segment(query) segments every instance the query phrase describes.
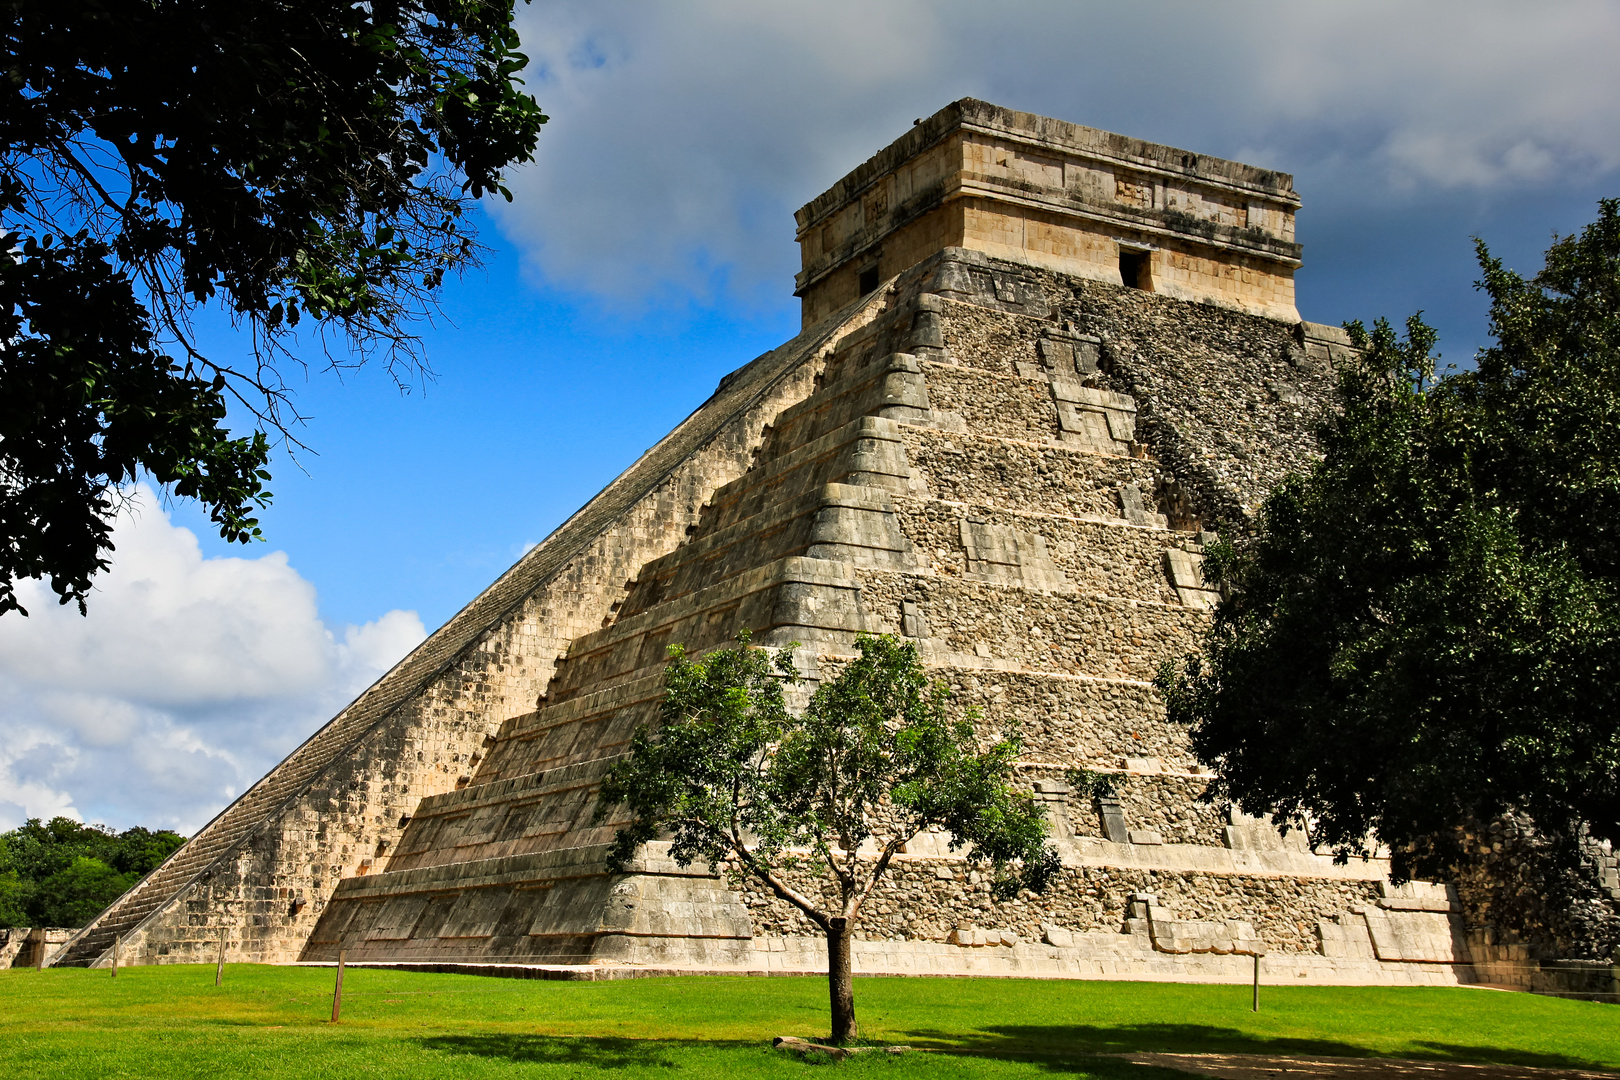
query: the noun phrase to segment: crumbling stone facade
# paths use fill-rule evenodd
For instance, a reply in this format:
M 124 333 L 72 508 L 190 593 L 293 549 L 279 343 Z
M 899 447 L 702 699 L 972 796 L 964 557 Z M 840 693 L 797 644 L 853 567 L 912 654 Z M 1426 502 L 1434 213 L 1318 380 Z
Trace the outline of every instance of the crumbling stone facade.
M 708 403 L 63 951 L 66 962 L 95 962 L 119 932 L 133 961 L 210 958 L 222 932 L 235 959 L 372 961 L 813 970 L 826 956 L 799 916 L 746 884 L 675 865 L 655 842 L 626 874 L 608 875 L 603 856 L 619 820 L 593 821 L 598 783 L 639 725 L 655 721 L 666 646 L 722 647 L 747 627 L 763 645 L 794 643 L 809 679 L 844 663 L 860 630 L 903 634 L 990 730 L 1016 720 L 1028 741 L 1020 777 L 1046 804 L 1065 876 L 1050 893 L 997 904 L 960 855 L 931 834 L 907 846 L 860 934 L 855 961 L 863 970 L 1037 972 L 1136 977 L 1245 978 L 1257 950 L 1301 980 L 1451 983 L 1469 977 L 1456 895 L 1439 886 L 1391 887 L 1383 860 L 1337 866 L 1302 840 L 1198 799 L 1209 779 L 1149 686 L 1158 664 L 1195 648 L 1215 598 L 1197 569 L 1211 528 L 1243 520 L 1279 478 L 1307 466 L 1346 337 L 1294 316 L 1291 178 L 967 101 L 944 109 L 800 212 L 806 333 L 727 378 Z M 1027 164 L 1042 146 L 1056 164 L 1037 180 L 989 182 L 1003 149 Z M 1112 797 L 1076 799 L 1062 779 L 1074 767 L 1114 777 Z

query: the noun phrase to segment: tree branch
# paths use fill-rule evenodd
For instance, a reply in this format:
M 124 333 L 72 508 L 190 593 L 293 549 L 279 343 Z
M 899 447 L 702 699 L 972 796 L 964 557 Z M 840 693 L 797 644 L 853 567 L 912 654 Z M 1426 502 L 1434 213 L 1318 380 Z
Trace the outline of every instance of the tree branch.
M 874 889 L 878 881 L 886 871 L 893 857 L 919 830 L 919 826 L 904 836 L 896 836 L 886 844 L 874 866 L 866 883 L 854 900 L 847 903 L 844 910 L 844 917 L 851 920 L 856 918 L 861 907 Z
M 830 932 L 830 919 L 816 908 L 811 901 L 779 879 L 772 869 L 761 863 L 741 842 L 734 842 L 733 851 L 749 871 L 765 883 L 779 897 L 794 905 L 824 932 Z

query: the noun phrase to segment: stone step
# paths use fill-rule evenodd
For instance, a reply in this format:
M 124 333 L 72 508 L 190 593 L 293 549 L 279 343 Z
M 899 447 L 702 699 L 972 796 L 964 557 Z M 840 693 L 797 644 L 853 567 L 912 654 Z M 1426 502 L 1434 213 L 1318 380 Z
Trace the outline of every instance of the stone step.
M 784 454 L 763 458 L 741 477 L 718 490 L 708 501 L 695 535 L 704 536 L 755 516 L 775 505 L 809 493 L 828 483 L 849 483 L 880 487 L 893 491 L 905 491 L 911 487 L 911 470 L 906 460 L 900 425 L 895 420 L 865 415 Z
M 782 501 L 726 528 L 696 537 L 669 555 L 644 566 L 618 618 L 625 619 L 707 588 L 738 574 L 787 557 L 803 555 L 815 559 L 840 559 L 858 566 L 879 566 L 897 570 L 915 568 L 915 554 L 899 529 L 889 492 L 877 488 L 829 482 L 795 499 Z
M 256 828 L 263 818 L 254 805 L 240 801 L 233 807 L 235 822 L 219 819 L 184 845 L 152 875 L 118 900 L 92 924 L 88 932 L 78 939 L 59 962 L 70 964 L 92 960 L 106 952 L 117 935 L 130 932 L 144 919 L 167 904 L 175 892 Z M 273 784 L 267 796 L 254 802 L 273 805 L 280 795 Z

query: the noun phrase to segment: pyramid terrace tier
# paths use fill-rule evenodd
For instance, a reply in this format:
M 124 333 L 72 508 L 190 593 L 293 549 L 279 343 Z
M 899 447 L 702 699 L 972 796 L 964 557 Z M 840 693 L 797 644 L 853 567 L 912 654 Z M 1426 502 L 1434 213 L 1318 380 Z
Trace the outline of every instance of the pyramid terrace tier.
M 1209 623 L 1205 611 L 1178 602 L 1169 604 L 1036 588 L 992 579 L 958 580 L 942 577 L 857 571 L 862 601 L 873 628 L 905 624 L 908 615 L 920 621 L 920 642 L 931 661 L 944 666 L 1051 673 L 1150 682 L 1164 660 L 1182 655 L 1195 649 Z M 1009 573 L 1028 574 L 1031 568 L 986 563 Z
M 1044 592 L 1088 595 L 1148 603 L 1205 607 L 1212 594 L 1202 575 L 1203 545 L 1193 536 L 1154 525 L 1132 524 L 1124 518 L 1085 517 L 1011 510 L 990 506 L 895 496 L 888 503 L 898 533 L 915 554 L 917 572 L 950 581 L 972 581 L 1022 586 Z M 901 622 L 879 615 L 881 626 L 900 630 Z
M 995 735 L 1009 716 L 1020 721 L 1028 761 L 1059 769 L 1078 763 L 1092 768 L 1126 770 L 1136 758 L 1151 763 L 1151 770 L 1196 775 L 1184 728 L 1168 724 L 1149 684 L 1140 680 L 1094 678 L 1015 669 L 1009 664 L 975 656 L 960 657 L 966 666 L 933 668 L 961 696 L 963 705 L 979 707 L 985 714 L 985 735 Z M 478 790 L 489 784 L 509 782 L 625 753 L 636 726 L 657 724 L 657 703 L 664 690 L 661 664 L 612 687 L 565 699 L 506 722 L 500 741 L 469 787 L 424 801 L 411 825 L 422 828 L 429 810 L 484 796 Z M 395 861 L 431 845 L 407 834 L 396 850 Z
M 752 948 L 748 910 L 720 879 L 697 867 L 680 867 L 653 843 L 632 862 L 629 874 L 608 875 L 604 866 L 606 847 L 578 847 L 459 864 L 397 871 L 344 881 L 304 948 L 304 961 L 336 960 L 341 948 L 351 962 L 430 960 L 453 956 L 462 961 L 496 960 L 556 964 L 667 963 L 745 966 Z
M 680 643 L 693 652 L 730 643 L 742 628 L 752 628 L 761 644 L 800 643 L 807 655 L 852 653 L 855 633 L 881 631 L 888 619 L 903 625 L 907 601 L 918 604 L 929 629 L 916 635 L 944 655 L 959 653 L 969 662 L 988 661 L 1008 668 L 1148 680 L 1163 659 L 1193 647 L 1208 618 L 1201 609 L 1183 604 L 1140 601 L 1053 588 L 1055 575 L 1045 567 L 984 561 L 981 581 L 858 569 L 845 562 L 794 556 L 741 572 L 701 590 L 618 620 L 610 627 L 576 640 L 558 676 L 559 687 L 547 700 L 563 701 L 585 690 L 606 689 L 662 669 L 668 645 Z M 1040 587 L 1031 587 L 1022 577 L 1042 574 Z M 497 747 L 487 768 L 496 768 L 502 753 Z M 1001 581 L 991 574 L 1020 574 L 1018 579 Z
M 974 507 L 1163 526 L 1164 485 L 1160 471 L 1152 461 L 1104 455 L 1078 447 L 962 435 L 877 417 L 862 417 L 752 470 L 737 482 L 716 493 L 691 541 L 642 569 L 625 611 L 641 610 L 679 592 L 648 590 L 655 581 L 660 589 L 688 589 L 733 565 L 721 558 L 727 549 L 765 538 L 773 555 L 791 554 L 817 541 L 794 522 L 820 505 L 846 505 L 852 510 L 880 507 L 886 495 L 915 498 L 935 495 Z M 833 536 L 825 527 L 816 538 Z M 704 572 L 693 571 L 700 564 L 711 568 Z
M 921 499 L 853 485 L 827 484 L 795 499 L 776 504 L 746 520 L 701 537 L 643 569 L 618 617 L 634 618 L 718 584 L 756 562 L 799 556 L 864 568 L 907 571 L 1028 586 L 1051 591 L 1092 593 L 1153 602 L 1186 602 L 1179 586 L 1208 592 L 1200 574 L 1182 570 L 1202 560 L 1202 546 L 1195 537 L 1146 524 L 1132 524 L 1126 519 L 1017 512 L 996 507 Z M 1134 484 L 1124 500 L 1116 489 L 1115 500 L 1135 501 Z
M 1154 842 L 1233 847 L 1223 809 L 1200 801 L 1211 776 L 1191 762 L 1184 729 L 1167 723 L 1149 687 L 1140 682 L 1099 680 L 980 667 L 931 669 L 951 687 L 961 707 L 981 710 L 981 737 L 994 740 L 1015 724 L 1026 741 L 1018 782 L 1061 794 L 1065 770 L 1076 763 L 1114 776 L 1116 805 L 1104 812 L 1087 800 L 1071 804 L 1053 793 L 1049 816 L 1056 836 L 1111 838 L 1110 814 L 1121 818 L 1112 838 L 1128 842 L 1127 829 L 1155 837 Z M 625 821 L 619 810 L 596 822 L 596 792 L 607 769 L 626 752 L 636 727 L 656 724 L 662 672 L 655 671 L 611 689 L 571 699 L 508 722 L 501 741 L 507 774 L 498 760 L 480 772 L 479 783 L 422 800 L 389 862 L 390 871 L 477 861 L 558 848 L 608 843 Z
M 1155 460 L 1099 454 L 1071 444 L 958 433 L 902 424 L 896 430 L 907 462 L 921 489 L 937 500 L 978 508 L 1043 513 L 1095 519 L 1117 519 L 1125 515 L 1120 493 L 1127 484 L 1135 488 L 1146 504 L 1159 502 L 1158 493 L 1166 484 L 1165 469 Z
M 1356 955 L 1373 966 L 1355 981 L 1372 981 L 1380 959 L 1448 964 L 1467 952 L 1450 938 L 1454 901 L 1432 886 L 1406 886 L 1414 901 L 1388 885 L 1382 862 L 1337 866 L 1323 857 L 1284 848 L 1260 852 L 1176 844 L 1141 846 L 1085 838 L 1058 840 L 1064 870 L 1049 891 L 1000 902 L 989 896 L 988 881 L 936 834 L 924 834 L 907 847 L 874 892 L 857 937 L 863 941 L 888 941 L 921 960 L 939 942 L 963 948 L 1044 943 L 1062 948 L 1057 959 L 1081 959 L 1114 952 L 1118 961 L 1149 961 L 1156 955 L 1259 950 L 1288 957 Z M 432 961 L 603 964 L 666 964 L 728 968 L 776 966 L 761 953 L 801 950 L 817 936 L 803 917 L 744 878 L 739 890 L 701 865 L 679 866 L 656 841 L 618 875 L 605 872 L 605 846 L 593 845 L 404 870 L 348 880 L 341 886 L 309 942 L 304 960 L 332 960 L 342 948 L 352 961 Z M 823 887 L 800 871 L 787 871 L 797 886 L 815 896 Z M 1414 929 L 1434 940 L 1412 940 Z

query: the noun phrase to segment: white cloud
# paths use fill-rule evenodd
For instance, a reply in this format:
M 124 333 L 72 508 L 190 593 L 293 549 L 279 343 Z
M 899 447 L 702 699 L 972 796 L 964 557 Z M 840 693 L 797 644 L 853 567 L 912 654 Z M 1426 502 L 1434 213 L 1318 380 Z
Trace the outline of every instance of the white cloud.
M 26 817 L 72 816 L 122 827 L 137 824 L 193 832 L 425 636 L 415 612 L 391 611 L 374 621 L 335 633 L 319 619 L 314 588 L 277 552 L 257 558 L 202 558 L 195 535 L 172 524 L 149 489 L 140 487 L 116 523 L 113 568 L 99 579 L 86 617 L 58 605 L 43 584 L 27 582 L 18 591 L 31 616 L 6 615 L 0 626 L 0 828 L 12 827 Z
M 1354 0 L 1113 3 L 826 0 L 818 5 L 711 0 L 678 5 L 565 0 L 518 9 L 534 91 L 553 118 L 541 136 L 538 161 L 515 178 L 516 203 L 494 207 L 501 224 L 547 281 L 616 303 L 780 299 L 795 267 L 791 212 L 904 130 L 911 120 L 965 95 L 1295 172 L 1309 209 L 1337 199 L 1357 214 L 1370 203 L 1466 190 L 1488 192 L 1586 178 L 1620 169 L 1620 66 L 1613 61 L 1620 6 L 1606 0 L 1529 4 L 1500 0 Z

